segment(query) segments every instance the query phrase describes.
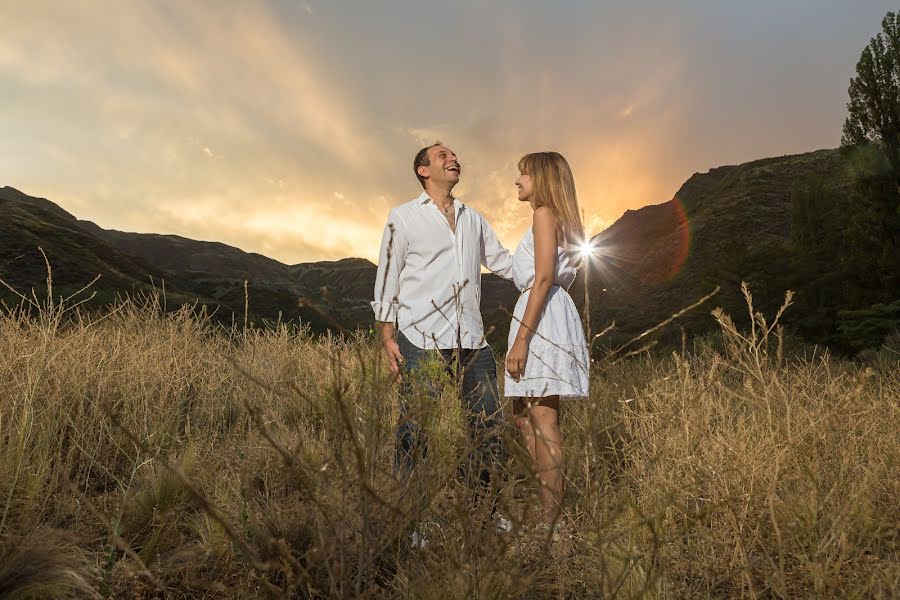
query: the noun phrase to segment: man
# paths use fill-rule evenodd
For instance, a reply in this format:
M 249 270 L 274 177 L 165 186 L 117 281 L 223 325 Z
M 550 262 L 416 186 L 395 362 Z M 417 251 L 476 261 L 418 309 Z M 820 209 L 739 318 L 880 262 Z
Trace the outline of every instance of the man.
M 372 307 L 392 373 L 401 379 L 401 412 L 397 435 L 395 471 L 403 479 L 407 478 L 426 451 L 426 440 L 403 398 L 409 391 L 410 374 L 429 356 L 439 355 L 457 380 L 474 449 L 470 457 L 469 473 L 476 475 L 482 487 L 490 483 L 490 469 L 499 459 L 499 439 L 496 429 L 502 422 L 494 356 L 485 338 L 480 308 L 480 265 L 508 279 L 512 279 L 512 256 L 500 243 L 491 227 L 479 213 L 453 196 L 451 192 L 461 177 L 461 167 L 456 155 L 444 145 L 436 143 L 419 151 L 413 162 L 414 172 L 425 191 L 419 197 L 391 210 L 382 241 Z

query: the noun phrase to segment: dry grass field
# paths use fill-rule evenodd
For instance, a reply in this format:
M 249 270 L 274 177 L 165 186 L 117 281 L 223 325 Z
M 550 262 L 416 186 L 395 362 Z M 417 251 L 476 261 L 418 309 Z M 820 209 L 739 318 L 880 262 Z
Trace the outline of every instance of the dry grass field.
M 596 362 L 590 400 L 566 403 L 562 423 L 566 454 L 565 529 L 552 536 L 532 526 L 537 517 L 537 483 L 510 424 L 504 434 L 509 457 L 499 495 L 500 511 L 515 521 L 515 534 L 497 535 L 456 474 L 470 446 L 451 382 L 436 369 L 428 384 L 442 389 L 440 403 L 417 401 L 432 449 L 408 488 L 396 483 L 391 473 L 397 398 L 380 353 L 372 338 L 315 338 L 290 327 L 225 331 L 193 310 L 165 313 L 153 302 L 124 301 L 104 315 L 80 316 L 76 307 L 44 302 L 40 311 L 5 310 L 0 318 L 0 597 L 220 598 L 279 597 L 500 598 L 890 598 L 900 589 L 900 376 L 896 354 L 887 348 L 863 364 L 836 359 L 823 351 L 783 357 L 771 323 L 741 333 L 720 313 L 723 347 L 701 341 L 689 352 L 656 357 L 645 353 Z M 430 522 L 430 545 L 418 551 L 407 542 L 413 513 Z

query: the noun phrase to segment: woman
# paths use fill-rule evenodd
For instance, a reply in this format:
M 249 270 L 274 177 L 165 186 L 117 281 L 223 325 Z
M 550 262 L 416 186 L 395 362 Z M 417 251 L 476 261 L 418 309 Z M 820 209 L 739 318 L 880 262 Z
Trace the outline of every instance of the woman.
M 513 398 L 515 420 L 530 454 L 541 486 L 540 495 L 546 521 L 552 524 L 559 518 L 563 493 L 562 454 L 559 414 L 561 397 L 584 397 L 588 395 L 589 358 L 583 327 L 574 303 L 567 290 L 575 278 L 584 237 L 572 172 L 565 158 L 556 152 L 542 152 L 525 155 L 519 162 L 518 199 L 529 204 L 533 210 L 533 227 L 525 235 L 515 252 L 513 260 L 513 280 L 522 293 L 515 307 L 509 334 L 509 350 L 506 361 L 505 395 Z

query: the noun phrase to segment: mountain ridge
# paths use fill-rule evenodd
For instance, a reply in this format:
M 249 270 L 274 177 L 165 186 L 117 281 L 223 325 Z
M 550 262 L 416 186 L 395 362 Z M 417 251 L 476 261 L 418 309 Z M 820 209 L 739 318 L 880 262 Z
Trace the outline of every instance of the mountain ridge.
M 688 177 L 670 201 L 629 210 L 592 240 L 598 251 L 590 264 L 590 312 L 594 326 L 616 321 L 619 325 L 611 339 L 624 339 L 651 326 L 721 285 L 722 291 L 714 302 L 734 312 L 742 310 L 739 283 L 749 279 L 765 308 L 782 298 L 785 281 L 770 276 L 790 245 L 792 191 L 797 182 L 816 176 L 836 190 L 847 186 L 841 151 L 825 149 L 811 152 L 760 159 L 737 165 L 722 165 Z M 186 293 L 238 312 L 243 311 L 243 281 L 250 281 L 250 301 L 260 318 L 304 318 L 319 330 L 333 329 L 333 321 L 349 329 L 371 327 L 372 316 L 369 304 L 377 267 L 368 260 L 355 257 L 290 265 L 216 241 L 200 241 L 172 234 L 148 234 L 106 230 L 89 221 L 81 221 L 47 199 L 35 198 L 9 187 L 0 188 L 0 202 L 16 201 L 20 204 L 29 202 L 44 217 L 81 232 L 80 240 L 108 258 L 110 271 L 136 271 L 125 279 L 132 283 L 142 277 L 168 277 Z M 510 310 L 518 294 L 510 283 L 490 274 L 483 276 L 482 312 L 496 342 L 504 344 Z M 699 332 L 710 322 L 709 307 L 682 319 L 675 325 Z M 584 307 L 584 269 L 571 291 L 580 311 Z M 298 308 L 297 298 L 305 298 L 313 308 Z M 0 246 L 0 262 L 5 256 Z
M 740 291 L 740 282 L 748 281 L 760 308 L 768 314 L 778 306 L 791 282 L 784 272 L 783 264 L 791 254 L 792 195 L 796 186 L 815 177 L 832 189 L 843 190 L 850 185 L 844 157 L 839 149 L 825 149 L 805 153 L 760 159 L 737 165 L 724 165 L 689 177 L 669 202 L 644 207 L 626 214 L 593 239 L 594 244 L 611 255 L 606 259 L 602 256 L 591 268 L 591 297 L 598 301 L 590 312 L 595 323 L 619 323 L 620 335 L 612 337 L 618 342 L 647 329 L 721 286 L 720 293 L 706 306 L 676 323 L 694 333 L 710 326 L 709 309 L 719 305 L 740 320 L 746 311 Z

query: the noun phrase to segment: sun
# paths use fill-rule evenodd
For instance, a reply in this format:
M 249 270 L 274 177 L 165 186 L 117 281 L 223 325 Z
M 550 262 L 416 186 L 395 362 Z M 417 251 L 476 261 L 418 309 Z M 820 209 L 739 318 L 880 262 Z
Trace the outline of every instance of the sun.
M 595 251 L 595 247 L 591 241 L 586 241 L 580 245 L 579 249 L 581 254 L 583 258 L 588 258 L 593 255 L 594 251 Z

